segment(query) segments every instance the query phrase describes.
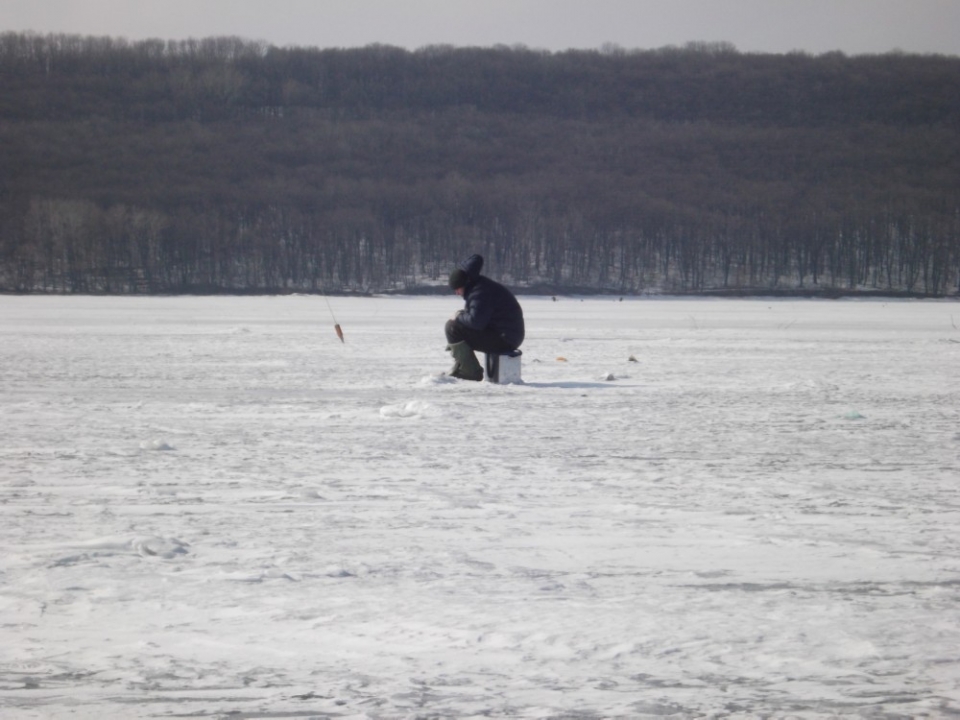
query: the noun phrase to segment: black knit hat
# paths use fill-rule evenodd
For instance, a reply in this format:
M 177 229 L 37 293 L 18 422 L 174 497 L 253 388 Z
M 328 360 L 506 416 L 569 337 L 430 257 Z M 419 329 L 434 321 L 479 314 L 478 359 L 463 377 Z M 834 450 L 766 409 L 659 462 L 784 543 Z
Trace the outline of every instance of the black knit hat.
M 460 268 L 456 268 L 450 273 L 449 282 L 451 289 L 456 290 L 465 286 L 468 282 L 468 276 L 466 272 Z

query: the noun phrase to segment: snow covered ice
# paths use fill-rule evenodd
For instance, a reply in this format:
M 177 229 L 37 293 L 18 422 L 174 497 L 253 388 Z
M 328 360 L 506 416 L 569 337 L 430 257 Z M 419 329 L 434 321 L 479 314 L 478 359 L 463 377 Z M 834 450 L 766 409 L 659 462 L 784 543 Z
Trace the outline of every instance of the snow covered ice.
M 127 298 L 0 296 L 0 718 L 451 718 L 942 717 L 960 714 L 960 336 L 960 305 L 946 301 L 779 301 L 521 297 L 528 325 L 521 386 L 449 381 L 442 326 L 461 301 L 453 297 L 328 298 L 347 342 L 340 343 L 323 297 Z

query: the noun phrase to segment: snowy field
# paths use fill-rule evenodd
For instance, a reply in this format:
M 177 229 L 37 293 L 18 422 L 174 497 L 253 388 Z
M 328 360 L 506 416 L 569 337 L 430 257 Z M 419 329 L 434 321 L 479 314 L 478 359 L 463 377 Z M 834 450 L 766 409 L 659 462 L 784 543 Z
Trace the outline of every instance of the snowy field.
M 957 717 L 960 705 L 960 305 L 954 302 L 521 298 L 528 324 L 521 386 L 457 382 L 432 375 L 450 367 L 441 327 L 461 302 L 455 297 L 325 298 L 74 298 L 5 296 L 0 308 L 0 718 L 96 720 L 138 718 L 862 718 Z M 334 335 L 331 310 L 344 330 L 345 345 Z

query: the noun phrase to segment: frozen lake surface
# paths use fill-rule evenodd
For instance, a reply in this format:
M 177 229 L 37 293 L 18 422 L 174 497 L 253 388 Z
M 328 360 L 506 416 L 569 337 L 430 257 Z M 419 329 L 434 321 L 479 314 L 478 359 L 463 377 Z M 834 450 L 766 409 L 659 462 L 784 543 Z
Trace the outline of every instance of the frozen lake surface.
M 960 309 L 956 302 L 521 298 L 528 324 L 521 386 L 444 381 L 443 321 L 460 306 L 457 297 L 329 298 L 300 296 L 257 298 L 5 297 L 0 305 L 0 718 L 451 718 L 944 717 L 960 715 Z M 344 330 L 345 345 L 334 335 L 331 309 Z

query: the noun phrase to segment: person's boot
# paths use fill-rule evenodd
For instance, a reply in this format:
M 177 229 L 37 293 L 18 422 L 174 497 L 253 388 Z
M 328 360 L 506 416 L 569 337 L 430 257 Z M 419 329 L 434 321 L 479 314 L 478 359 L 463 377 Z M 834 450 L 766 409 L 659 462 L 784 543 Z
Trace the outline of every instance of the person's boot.
M 454 365 L 450 372 L 450 376 L 461 379 L 475 381 L 483 381 L 483 369 L 478 360 L 474 352 L 467 343 L 462 341 L 448 346 L 454 360 Z

